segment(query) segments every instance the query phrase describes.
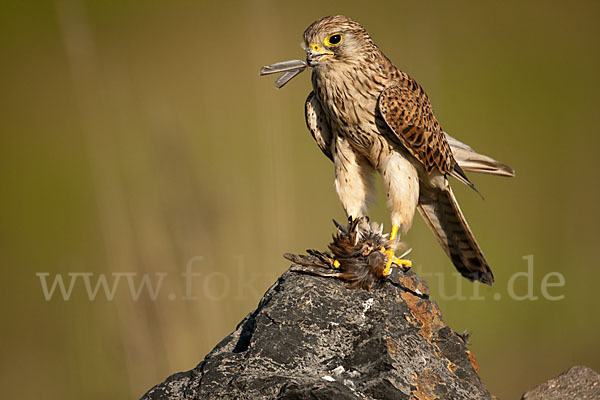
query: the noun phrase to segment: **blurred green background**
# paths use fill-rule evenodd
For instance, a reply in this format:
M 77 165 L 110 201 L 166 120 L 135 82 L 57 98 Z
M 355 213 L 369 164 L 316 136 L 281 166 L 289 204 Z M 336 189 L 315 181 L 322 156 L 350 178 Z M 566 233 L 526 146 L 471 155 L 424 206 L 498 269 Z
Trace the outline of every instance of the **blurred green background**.
M 174 372 L 191 369 L 254 307 L 266 289 L 288 266 L 281 253 L 325 248 L 334 229 L 330 218 L 345 218 L 333 187 L 333 170 L 304 127 L 303 102 L 310 89 L 309 73 L 302 74 L 278 92 L 271 78 L 258 78 L 259 66 L 304 56 L 300 46 L 302 31 L 314 20 L 328 14 L 346 14 L 362 23 L 389 58 L 419 81 L 428 92 L 443 128 L 480 151 L 512 165 L 518 171 L 515 180 L 471 175 L 486 201 L 455 183 L 458 199 L 494 270 L 497 284 L 491 289 L 454 278 L 452 266 L 419 216 L 407 238 L 417 270 L 435 275 L 426 277 L 449 325 L 457 331 L 472 330 L 472 350 L 479 360 L 481 377 L 492 393 L 502 398 L 517 398 L 527 389 L 578 363 L 600 370 L 600 353 L 597 285 L 600 278 L 599 234 L 600 106 L 598 2 L 390 2 L 308 1 L 296 2 L 118 1 L 3 1 L 0 10 L 0 241 L 2 325 L 0 377 L 5 398 L 79 399 L 136 398 Z M 47 302 L 38 273 L 49 273 L 48 284 L 60 273 L 69 285 L 69 273 L 91 273 L 92 288 L 102 273 L 112 285 L 115 273 L 128 273 L 137 286 L 145 273 L 154 285 L 164 277 L 155 301 L 145 290 L 135 301 L 124 276 L 110 301 L 102 290 L 90 301 L 81 275 L 76 279 L 68 302 L 57 291 Z M 527 255 L 533 255 L 532 289 L 537 300 L 518 300 L 509 296 L 510 276 L 527 270 Z M 565 297 L 555 302 L 544 297 L 540 287 L 545 274 L 556 271 L 564 276 L 565 286 L 548 288 L 550 295 Z M 380 194 L 369 215 L 389 227 L 389 216 Z M 526 277 L 514 279 L 514 292 L 522 296 L 529 290 Z M 198 275 L 185 282 L 186 264 Z M 452 297 L 460 289 L 466 299 Z

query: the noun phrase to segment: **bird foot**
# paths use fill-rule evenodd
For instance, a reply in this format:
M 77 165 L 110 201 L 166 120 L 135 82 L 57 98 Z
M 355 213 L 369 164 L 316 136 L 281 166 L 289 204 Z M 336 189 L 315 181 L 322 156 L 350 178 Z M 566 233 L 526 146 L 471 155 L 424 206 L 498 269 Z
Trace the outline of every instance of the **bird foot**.
M 412 261 L 407 259 L 403 259 L 399 258 L 394 255 L 394 250 L 391 246 L 390 248 L 386 250 L 384 249 L 388 259 L 385 268 L 383 272 L 383 276 L 386 276 L 390 274 L 392 264 L 396 264 L 398 266 L 402 266 L 408 268 L 412 268 Z

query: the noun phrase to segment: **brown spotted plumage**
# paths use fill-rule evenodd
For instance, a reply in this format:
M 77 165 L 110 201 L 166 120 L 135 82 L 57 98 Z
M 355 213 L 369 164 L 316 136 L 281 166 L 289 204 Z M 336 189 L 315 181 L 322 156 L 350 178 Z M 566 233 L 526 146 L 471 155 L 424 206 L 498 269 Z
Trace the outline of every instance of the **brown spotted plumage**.
M 382 176 L 391 212 L 392 223 L 403 236 L 411 226 L 417 207 L 453 263 L 464 277 L 490 284 L 494 281 L 492 272 L 459 207 L 446 176 L 453 176 L 472 187 L 461 165 L 467 170 L 510 176 L 514 173 L 511 168 L 475 152 L 469 147 L 446 135 L 437 121 L 426 93 L 416 81 L 394 66 L 374 43 L 364 28 L 356 22 L 344 16 L 329 16 L 321 19 L 310 25 L 304 33 L 304 46 L 307 52 L 307 65 L 312 68 L 312 90 L 306 102 L 306 123 L 322 152 L 335 163 L 335 187 L 346 213 L 352 218 L 362 217 L 366 212 L 366 200 L 371 192 L 373 171 L 378 171 Z
M 379 97 L 379 111 L 387 125 L 405 148 L 419 161 L 424 165 L 426 171 L 430 173 L 436 170 L 444 174 L 449 174 L 454 170 L 456 163 L 442 130 L 434 115 L 426 94 L 416 82 L 408 77 L 401 80 L 400 85 L 391 87 L 384 90 Z

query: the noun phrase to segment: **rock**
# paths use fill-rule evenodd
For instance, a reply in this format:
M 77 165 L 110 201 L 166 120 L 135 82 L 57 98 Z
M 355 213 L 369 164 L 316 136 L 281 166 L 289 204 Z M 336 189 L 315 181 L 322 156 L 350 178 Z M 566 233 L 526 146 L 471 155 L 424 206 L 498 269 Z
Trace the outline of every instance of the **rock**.
M 560 374 L 559 376 L 537 386 L 527 392 L 522 396 L 522 400 L 559 400 L 568 399 L 577 400 L 600 399 L 600 375 L 590 368 L 583 366 L 575 366 Z
M 350 284 L 336 277 L 325 276 L 295 264 L 267 291 L 255 310 L 242 320 L 235 331 L 220 342 L 197 367 L 190 371 L 176 374 L 149 390 L 141 399 L 358 399 L 491 399 L 490 395 L 478 376 L 475 358 L 467 348 L 462 337 L 443 323 L 438 305 L 429 298 L 427 284 L 413 272 L 394 268 L 392 274 L 372 286 L 371 290 L 351 288 Z

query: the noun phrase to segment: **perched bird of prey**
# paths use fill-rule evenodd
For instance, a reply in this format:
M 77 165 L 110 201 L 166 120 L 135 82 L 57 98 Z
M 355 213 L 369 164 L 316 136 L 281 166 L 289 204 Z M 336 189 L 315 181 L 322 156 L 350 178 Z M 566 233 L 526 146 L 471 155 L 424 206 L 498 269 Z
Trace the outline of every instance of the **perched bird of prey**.
M 493 274 L 457 203 L 448 180 L 449 175 L 474 188 L 464 171 L 481 172 L 512 177 L 515 173 L 510 167 L 477 153 L 468 146 L 445 134 L 435 116 L 427 95 L 415 80 L 400 70 L 384 55 L 361 25 L 348 17 L 338 15 L 325 17 L 314 22 L 304 31 L 304 45 L 307 65 L 312 69 L 312 91 L 305 102 L 306 122 L 313 137 L 324 154 L 333 161 L 335 168 L 335 187 L 347 215 L 352 218 L 362 218 L 366 212 L 366 201 L 372 189 L 372 175 L 375 170 L 381 174 L 391 212 L 392 230 L 389 239 L 393 241 L 406 234 L 412 224 L 417 208 L 458 271 L 467 279 L 493 284 Z M 386 250 L 387 262 L 383 275 L 389 274 L 391 263 L 409 264 L 409 260 L 400 260 L 394 257 L 392 245 Z M 281 86 L 304 69 L 300 67 L 284 74 Z

